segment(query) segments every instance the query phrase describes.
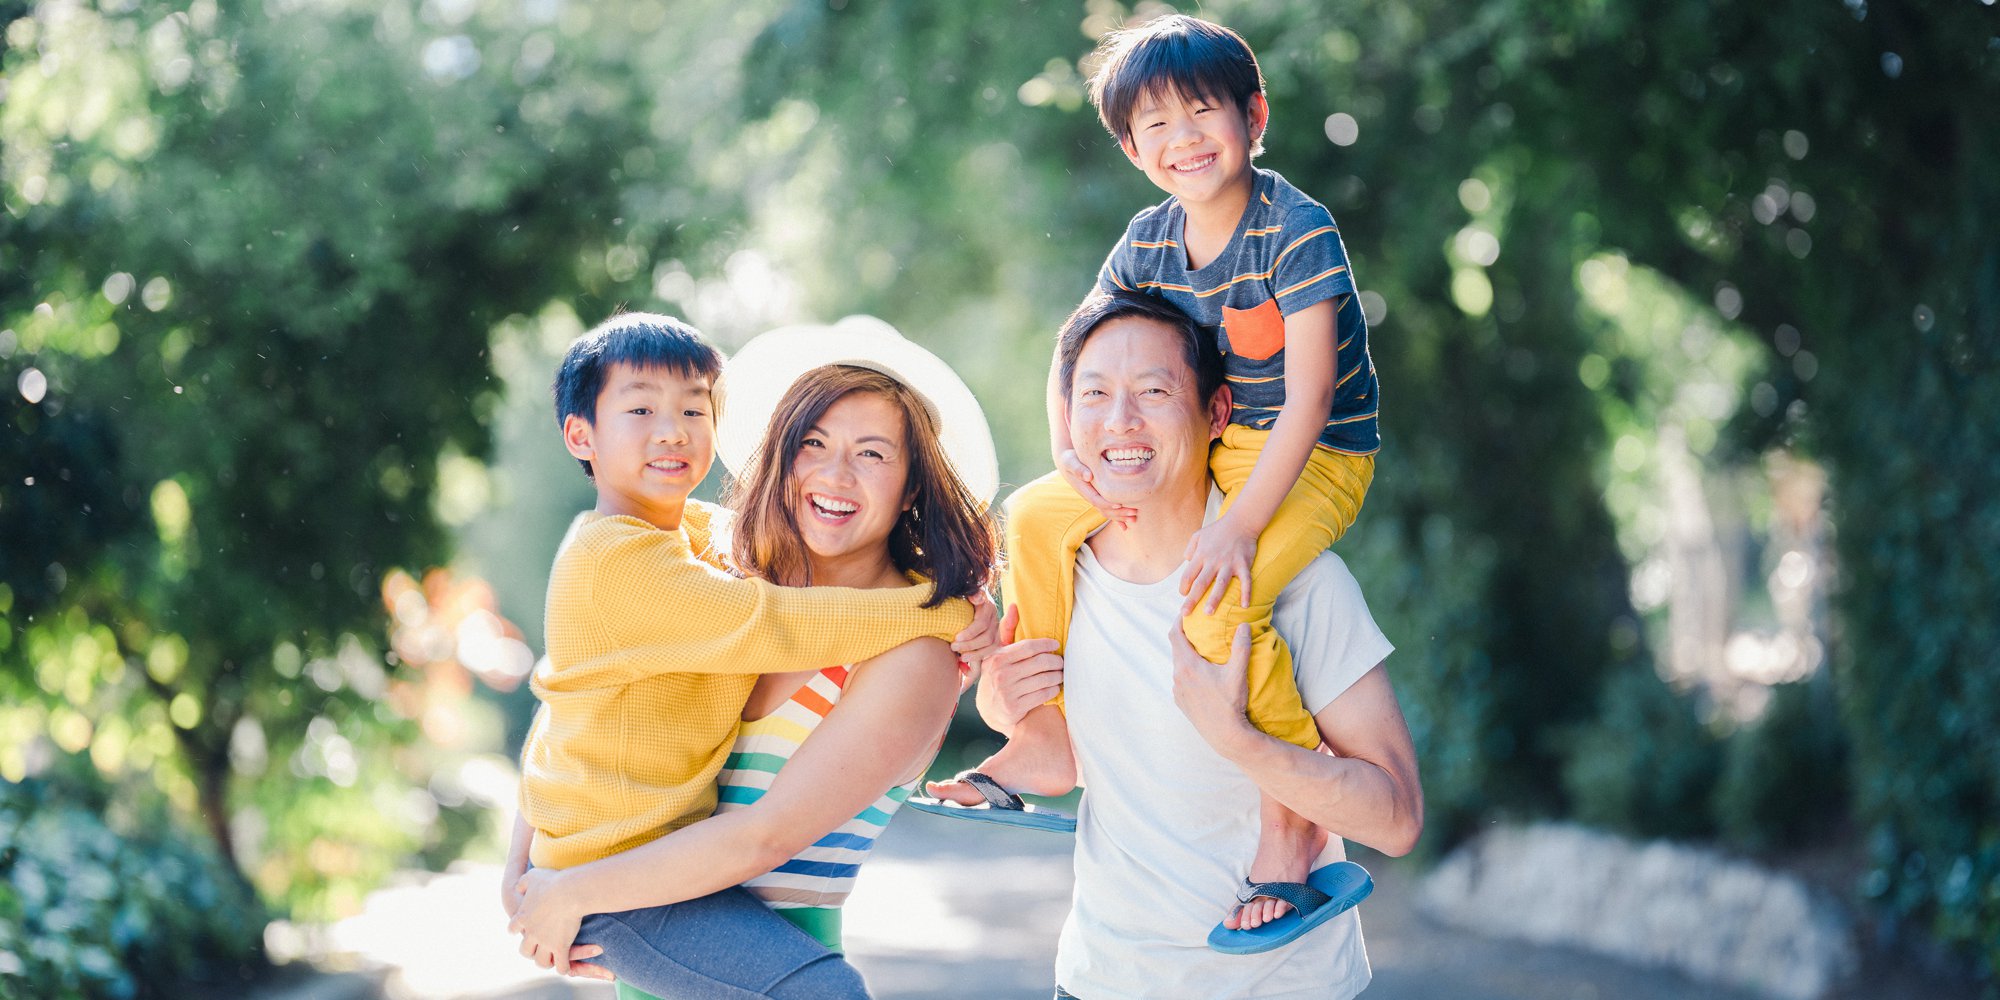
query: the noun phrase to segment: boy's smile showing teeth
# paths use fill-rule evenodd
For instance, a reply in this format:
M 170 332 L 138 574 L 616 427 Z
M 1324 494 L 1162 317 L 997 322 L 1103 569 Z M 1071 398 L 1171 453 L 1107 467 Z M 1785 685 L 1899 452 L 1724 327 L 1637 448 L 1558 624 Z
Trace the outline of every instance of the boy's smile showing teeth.
M 1169 168 L 1177 172 L 1184 173 L 1197 173 L 1211 166 L 1217 158 L 1217 153 L 1207 153 L 1174 164 Z
M 648 468 L 671 475 L 677 476 L 686 472 L 691 464 L 683 458 L 669 456 L 655 459 L 647 463 Z

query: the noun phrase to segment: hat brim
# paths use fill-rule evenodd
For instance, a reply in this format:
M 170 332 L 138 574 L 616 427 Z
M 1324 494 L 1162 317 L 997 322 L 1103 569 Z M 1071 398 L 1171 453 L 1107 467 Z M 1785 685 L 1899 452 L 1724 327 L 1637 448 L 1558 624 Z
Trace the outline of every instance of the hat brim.
M 778 402 L 801 375 L 825 365 L 844 364 L 876 370 L 910 387 L 925 403 L 937 425 L 941 448 L 964 487 L 983 506 L 990 504 L 998 488 L 997 458 L 990 429 L 980 404 L 956 372 L 935 354 L 901 336 L 891 325 L 869 316 L 851 316 L 831 325 L 800 325 L 771 330 L 752 339 L 727 360 L 724 369 L 725 400 L 717 433 L 717 453 L 731 474 L 740 476 L 757 451 Z

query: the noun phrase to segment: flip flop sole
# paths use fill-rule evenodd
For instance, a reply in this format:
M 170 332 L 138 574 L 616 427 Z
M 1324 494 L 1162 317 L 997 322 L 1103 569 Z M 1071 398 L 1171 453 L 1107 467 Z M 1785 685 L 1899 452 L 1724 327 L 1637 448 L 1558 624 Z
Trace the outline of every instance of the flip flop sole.
M 1321 867 L 1310 874 L 1305 882 L 1331 897 L 1328 902 L 1302 918 L 1296 910 L 1289 911 L 1275 920 L 1253 929 L 1233 930 L 1219 923 L 1208 936 L 1207 943 L 1212 950 L 1226 954 L 1256 954 L 1284 946 L 1358 904 L 1371 893 L 1374 885 L 1372 878 L 1362 866 L 1347 860 Z
M 971 806 L 920 796 L 913 796 L 904 803 L 905 808 L 960 820 L 966 820 L 1005 826 L 1062 833 L 1075 833 L 1076 819 L 1068 814 L 1032 805 L 1025 806 L 1023 810 L 1002 809 L 985 804 Z

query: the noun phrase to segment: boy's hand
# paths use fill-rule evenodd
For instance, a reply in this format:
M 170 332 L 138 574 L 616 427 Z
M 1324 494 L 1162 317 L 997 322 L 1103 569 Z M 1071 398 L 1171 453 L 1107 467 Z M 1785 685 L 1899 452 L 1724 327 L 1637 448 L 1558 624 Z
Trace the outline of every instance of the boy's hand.
M 967 599 L 975 611 L 971 623 L 955 637 L 951 647 L 958 655 L 968 673 L 976 673 L 982 661 L 996 649 L 999 643 L 999 628 L 995 606 L 983 589 Z
M 545 968 L 552 967 L 564 975 L 572 975 L 572 948 L 584 913 L 567 898 L 560 871 L 533 868 L 516 881 L 515 889 L 520 898 L 508 929 L 521 935 L 521 953 Z
M 1094 487 L 1091 474 L 1073 449 L 1065 449 L 1057 458 L 1056 464 L 1060 475 L 1076 492 L 1111 521 L 1123 527 L 1130 527 L 1139 514 L 1136 508 L 1113 503 L 1102 496 Z
M 997 721 L 1011 728 L 1021 720 L 1028 712 L 1045 703 L 1061 689 L 1063 661 L 1055 652 L 1059 644 L 1053 639 L 1031 639 L 1014 641 L 1019 617 L 1018 607 L 1010 605 L 1001 627 L 1002 644 L 988 657 L 987 668 L 995 698 L 990 706 L 1000 714 Z M 989 706 L 982 705 L 982 715 Z
M 1209 598 L 1206 613 L 1214 614 L 1232 579 L 1238 581 L 1242 607 L 1249 607 L 1251 600 L 1250 568 L 1256 551 L 1257 533 L 1245 530 L 1226 515 L 1197 531 L 1190 539 L 1184 557 L 1188 562 L 1181 579 L 1180 591 L 1186 598 L 1181 610 L 1183 616 L 1192 613 L 1205 594 Z

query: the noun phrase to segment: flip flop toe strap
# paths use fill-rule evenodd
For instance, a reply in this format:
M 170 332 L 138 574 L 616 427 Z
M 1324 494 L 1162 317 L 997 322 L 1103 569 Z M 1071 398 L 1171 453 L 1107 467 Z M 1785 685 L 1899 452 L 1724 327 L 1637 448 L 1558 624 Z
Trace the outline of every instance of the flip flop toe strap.
M 1238 902 L 1246 904 L 1259 897 L 1273 898 L 1289 904 L 1302 915 L 1312 912 L 1331 901 L 1330 895 L 1313 886 L 1300 882 L 1274 882 L 1254 883 L 1246 879 L 1244 887 L 1237 891 Z
M 986 801 L 993 808 L 1019 812 L 1024 811 L 1025 805 L 1020 797 L 1008 791 L 990 777 L 978 771 L 968 771 L 958 774 L 957 778 L 972 786 Z

